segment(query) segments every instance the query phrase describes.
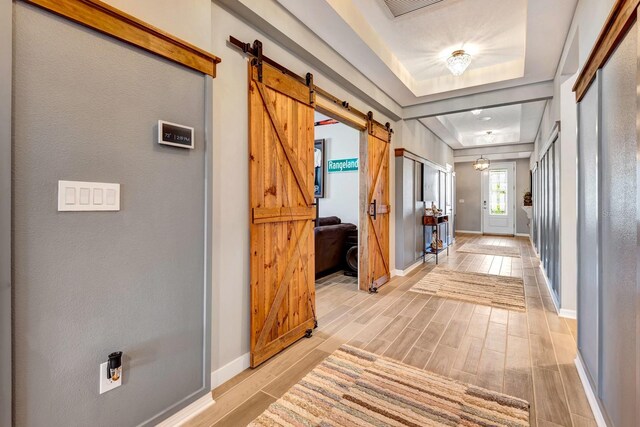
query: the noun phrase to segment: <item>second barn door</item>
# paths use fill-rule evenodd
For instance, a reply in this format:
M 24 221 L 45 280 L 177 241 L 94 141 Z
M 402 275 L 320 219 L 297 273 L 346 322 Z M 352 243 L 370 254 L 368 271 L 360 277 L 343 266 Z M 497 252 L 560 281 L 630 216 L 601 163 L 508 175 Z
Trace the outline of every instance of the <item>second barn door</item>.
M 389 192 L 389 154 L 391 133 L 390 129 L 370 120 L 368 126 L 366 150 L 367 212 L 366 262 L 367 266 L 363 271 L 366 275 L 366 280 L 361 282 L 361 287 L 371 291 L 375 290 L 387 282 L 390 278 L 389 255 L 389 239 L 390 215 Z
M 314 170 L 314 112 L 309 88 L 299 81 L 266 64 L 259 66 L 254 62 L 249 69 L 249 117 L 250 145 L 249 160 L 250 182 L 251 316 L 251 366 L 255 367 L 311 332 L 315 324 L 314 251 L 314 225 L 315 211 L 313 194 Z

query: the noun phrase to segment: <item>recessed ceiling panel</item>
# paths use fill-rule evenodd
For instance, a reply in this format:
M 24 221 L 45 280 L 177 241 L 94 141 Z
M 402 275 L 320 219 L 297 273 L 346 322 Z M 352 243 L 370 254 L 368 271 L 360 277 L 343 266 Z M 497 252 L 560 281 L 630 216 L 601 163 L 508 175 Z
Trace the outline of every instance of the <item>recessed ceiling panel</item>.
M 427 124 L 438 135 L 438 129 L 447 129 L 446 133 L 454 138 L 457 143 L 449 144 L 454 149 L 513 144 L 533 143 L 543 113 L 546 101 L 535 102 L 498 107 L 439 116 L 435 118 L 438 122 L 436 127 L 433 123 Z
M 394 17 L 397 17 L 423 8 L 444 1 L 442 0 L 384 0 L 387 6 Z

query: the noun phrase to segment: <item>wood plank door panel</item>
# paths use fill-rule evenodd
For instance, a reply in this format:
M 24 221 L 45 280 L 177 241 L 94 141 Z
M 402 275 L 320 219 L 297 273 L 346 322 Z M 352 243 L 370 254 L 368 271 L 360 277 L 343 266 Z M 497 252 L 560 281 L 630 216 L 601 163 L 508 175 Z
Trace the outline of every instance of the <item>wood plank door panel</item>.
M 390 130 L 375 123 L 370 123 L 367 140 L 368 212 L 368 225 L 367 248 L 368 253 L 367 282 L 371 288 L 376 289 L 386 283 L 390 279 L 389 256 L 389 218 L 390 214 L 389 193 L 389 168 Z
M 250 172 L 251 324 L 251 367 L 257 366 L 307 334 L 315 325 L 314 242 L 313 221 L 316 217 L 313 202 L 314 157 L 314 110 L 310 102 L 309 89 L 301 83 L 263 63 L 261 74 L 255 65 L 250 65 L 249 82 L 249 129 L 250 137 L 249 168 Z

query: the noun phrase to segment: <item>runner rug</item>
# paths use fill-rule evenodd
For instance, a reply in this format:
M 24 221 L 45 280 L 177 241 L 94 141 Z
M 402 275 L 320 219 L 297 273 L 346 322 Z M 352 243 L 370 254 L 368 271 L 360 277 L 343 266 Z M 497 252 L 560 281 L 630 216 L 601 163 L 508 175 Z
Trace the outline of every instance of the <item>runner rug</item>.
M 462 272 L 451 270 L 441 266 L 437 266 L 428 273 L 410 289 L 410 291 L 420 293 L 500 308 L 521 311 L 526 311 L 524 288 L 524 283 L 522 279 L 515 277 L 469 272 Z
M 520 248 L 511 246 L 490 245 L 482 244 L 466 243 L 456 249 L 456 252 L 472 253 L 479 254 L 493 255 L 500 256 L 513 257 L 520 258 Z
M 344 345 L 327 358 L 249 425 L 254 427 L 279 426 L 357 426 L 413 426 L 529 426 L 529 403 L 524 400 L 463 383 L 358 349 Z

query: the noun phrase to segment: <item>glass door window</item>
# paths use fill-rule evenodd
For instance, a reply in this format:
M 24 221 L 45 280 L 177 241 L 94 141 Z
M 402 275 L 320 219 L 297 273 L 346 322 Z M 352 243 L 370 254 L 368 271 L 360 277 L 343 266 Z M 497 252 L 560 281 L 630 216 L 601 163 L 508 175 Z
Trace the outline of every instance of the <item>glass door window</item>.
M 504 169 L 489 170 L 490 190 L 489 198 L 490 202 L 490 215 L 495 215 L 506 216 L 508 213 L 508 196 L 507 192 L 508 188 L 508 171 Z

